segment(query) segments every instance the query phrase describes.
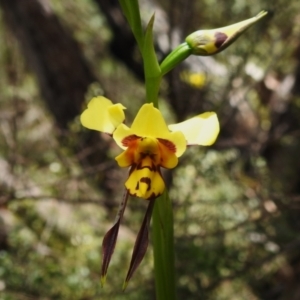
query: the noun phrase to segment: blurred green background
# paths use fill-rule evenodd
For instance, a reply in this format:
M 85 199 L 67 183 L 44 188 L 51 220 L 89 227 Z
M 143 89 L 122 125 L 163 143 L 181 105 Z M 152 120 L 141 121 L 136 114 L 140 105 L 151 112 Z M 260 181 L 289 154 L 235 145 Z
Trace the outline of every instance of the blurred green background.
M 121 289 L 128 267 L 133 246 L 147 203 L 143 200 L 130 198 L 105 286 L 100 289 L 101 245 L 103 236 L 112 224 L 122 196 L 126 170 L 118 168 L 114 158 L 121 151 L 107 136 L 86 130 L 80 125 L 78 116 L 92 96 L 101 94 L 126 106 L 127 124 L 131 122 L 145 98 L 141 58 L 131 33 L 116 1 L 96 0 L 34 0 L 28 1 L 0 0 L 0 300 L 23 300 L 155 299 L 152 250 L 150 245 L 146 256 L 124 293 Z M 255 1 L 237 0 L 220 1 L 214 0 L 144 0 L 140 2 L 144 24 L 156 12 L 155 43 L 160 61 L 190 33 L 196 30 L 221 27 L 252 17 L 265 8 L 269 15 L 254 26 L 228 49 L 214 57 L 191 57 L 163 78 L 160 106 L 168 122 L 175 122 L 205 111 L 217 111 L 221 125 L 221 132 L 216 144 L 210 148 L 194 147 L 187 150 L 177 168 L 164 173 L 173 203 L 178 299 L 243 300 L 300 300 L 300 33 L 300 2 L 296 0 Z

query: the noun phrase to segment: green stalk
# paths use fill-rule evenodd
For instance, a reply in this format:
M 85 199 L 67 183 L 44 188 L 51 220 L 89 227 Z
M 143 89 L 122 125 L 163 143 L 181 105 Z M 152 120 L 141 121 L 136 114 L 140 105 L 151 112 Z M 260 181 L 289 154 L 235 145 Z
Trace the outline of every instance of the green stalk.
M 153 213 L 153 238 L 154 260 L 154 271 L 155 277 L 156 297 L 157 300 L 176 300 L 175 270 L 174 261 L 174 243 L 173 220 L 173 214 L 172 205 L 166 190 L 156 201 Z
M 156 201 L 154 206 L 152 227 L 153 239 L 154 259 L 156 298 L 158 300 L 176 300 L 174 254 L 173 217 L 173 213 L 172 206 L 166 190 Z M 155 107 L 158 107 L 158 97 L 162 75 L 162 72 L 157 59 L 153 41 L 153 32 L 154 14 L 150 20 L 144 35 L 141 34 L 141 29 L 140 14 L 137 0 L 119 0 L 125 15 L 131 27 L 142 53 L 144 65 L 146 96 L 146 102 L 153 103 Z M 165 73 L 175 66 L 176 63 L 171 63 L 171 67 L 167 62 Z M 183 59 L 175 60 L 178 63 Z
M 176 47 L 163 61 L 160 66 L 161 68 L 162 75 L 164 75 L 167 73 L 184 60 L 191 55 L 192 51 L 192 50 L 186 42 L 185 42 Z
M 152 226 L 153 234 L 154 263 L 155 275 L 156 299 L 159 300 L 172 300 L 176 299 L 175 284 L 174 250 L 173 231 L 173 212 L 171 203 L 166 190 L 156 201 L 153 213 L 153 222 Z M 150 20 L 145 33 L 143 57 L 144 61 L 146 85 L 146 96 L 147 102 L 152 103 L 158 108 L 158 96 L 162 75 L 155 51 L 154 46 L 152 33 L 154 20 L 154 15 Z

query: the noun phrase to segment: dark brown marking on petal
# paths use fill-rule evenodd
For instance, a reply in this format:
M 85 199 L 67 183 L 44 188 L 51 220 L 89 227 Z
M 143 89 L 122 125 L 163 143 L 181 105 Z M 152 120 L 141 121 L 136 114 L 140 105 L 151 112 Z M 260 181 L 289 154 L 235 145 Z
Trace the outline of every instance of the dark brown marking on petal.
M 130 135 L 126 137 L 122 140 L 123 147 L 124 146 L 128 147 L 131 143 L 132 142 L 138 140 L 136 139 L 140 139 L 141 138 L 135 135 Z
M 162 194 L 160 193 L 155 194 L 154 191 L 147 199 L 147 200 L 151 200 L 156 198 Z
M 147 168 L 151 171 L 155 172 L 157 169 L 156 165 L 155 165 L 152 161 L 151 166 L 144 166 L 142 165 L 143 161 L 142 160 L 148 155 L 144 155 L 143 157 L 143 153 L 140 153 L 141 157 L 141 161 L 137 164 L 136 169 L 139 170 Z
M 174 153 L 176 152 L 176 148 L 175 144 L 168 140 L 164 139 L 158 138 L 158 141 L 166 147 L 172 152 Z
M 154 164 L 152 164 L 152 167 L 148 166 L 141 166 L 140 163 L 137 167 L 137 170 L 148 169 L 152 172 L 155 172 L 156 170 L 156 168 Z
M 135 190 L 139 190 L 139 182 L 137 182 L 135 189 Z
M 142 177 L 140 180 L 140 182 L 145 183 L 148 185 L 147 191 L 151 190 L 151 179 L 147 177 Z
M 220 48 L 227 39 L 229 37 L 224 33 L 220 32 L 216 32 L 215 35 L 215 40 L 216 38 L 215 45 L 218 48 Z

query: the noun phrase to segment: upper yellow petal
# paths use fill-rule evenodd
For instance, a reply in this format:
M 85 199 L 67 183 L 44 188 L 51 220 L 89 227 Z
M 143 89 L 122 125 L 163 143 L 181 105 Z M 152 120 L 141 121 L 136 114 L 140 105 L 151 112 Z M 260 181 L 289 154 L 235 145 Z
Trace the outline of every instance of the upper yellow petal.
M 82 125 L 87 128 L 92 129 L 111 134 L 116 128 L 119 125 L 124 121 L 125 117 L 124 111 L 125 107 L 120 104 L 114 104 L 108 99 L 102 96 L 92 98 L 88 105 L 87 109 L 81 114 L 80 119 Z
M 161 113 L 158 109 L 153 106 L 153 102 L 148 104 L 145 104 L 141 107 L 132 124 L 131 128 L 135 133 L 136 135 L 140 136 L 162 137 L 162 135 L 168 135 L 170 131 L 169 130 Z
M 181 131 L 184 135 L 186 139 L 188 145 L 201 145 L 206 146 L 210 145 L 214 143 L 219 133 L 220 128 L 218 119 L 216 113 L 212 112 L 207 112 L 197 116 L 180 123 L 176 124 L 169 125 L 169 129 L 173 131 Z
M 134 135 L 141 137 L 149 137 L 158 138 L 170 141 L 175 145 L 175 154 L 177 157 L 181 156 L 186 149 L 186 140 L 184 136 L 181 132 L 170 132 L 160 111 L 154 107 L 152 103 L 148 104 L 144 104 L 140 109 L 133 122 L 133 123 L 130 129 L 126 125 L 122 124 L 117 128 L 113 135 L 113 137 L 118 145 L 123 149 L 128 148 L 123 144 L 124 139 L 129 136 Z

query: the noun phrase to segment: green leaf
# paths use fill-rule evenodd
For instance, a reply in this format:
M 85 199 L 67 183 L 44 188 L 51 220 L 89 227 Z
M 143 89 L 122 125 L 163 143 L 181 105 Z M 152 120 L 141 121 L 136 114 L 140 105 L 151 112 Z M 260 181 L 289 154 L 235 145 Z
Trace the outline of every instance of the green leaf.
M 143 51 L 143 43 L 144 37 L 141 20 L 139 7 L 138 0 L 119 0 L 122 10 L 131 28 L 139 47 L 141 52 Z
M 173 210 L 171 202 L 166 189 L 165 191 L 156 201 L 153 213 L 153 238 L 154 260 L 155 275 L 156 295 L 157 300 L 176 300 L 174 256 Z
M 161 76 L 161 70 L 159 65 L 154 47 L 153 38 L 153 34 L 154 14 L 150 20 L 146 29 L 144 44 L 143 51 L 144 67 L 146 86 L 146 99 L 148 103 L 154 103 L 154 106 L 158 107 L 158 94 L 160 86 Z

